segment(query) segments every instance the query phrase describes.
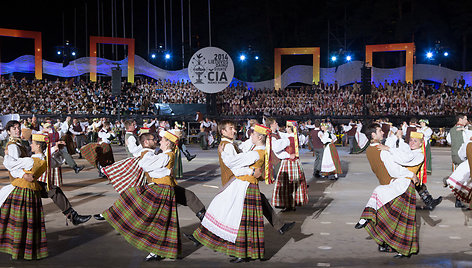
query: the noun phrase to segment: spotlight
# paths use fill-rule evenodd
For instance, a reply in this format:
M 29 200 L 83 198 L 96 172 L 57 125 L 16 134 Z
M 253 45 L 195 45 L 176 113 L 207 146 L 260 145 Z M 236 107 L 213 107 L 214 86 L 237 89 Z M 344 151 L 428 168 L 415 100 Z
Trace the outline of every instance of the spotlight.
M 161 45 L 159 45 L 159 48 L 162 49 L 164 47 Z
M 346 61 L 348 61 L 348 62 L 352 60 L 352 58 L 349 54 L 347 57 L 346 55 Z
M 245 61 L 246 60 L 246 56 L 243 54 L 244 55 L 240 55 L 240 57 L 239 57 L 241 61 Z
M 72 56 L 76 56 L 76 52 L 72 52 L 71 54 Z
M 156 58 L 156 54 L 154 52 L 152 55 L 151 53 L 151 58 L 154 59 Z
M 259 56 L 255 56 L 255 60 L 259 60 Z
M 332 62 L 336 62 L 337 58 L 336 56 L 332 56 L 331 59 Z
M 444 52 L 443 56 L 444 55 L 446 57 L 450 54 L 448 52 Z
M 432 52 L 428 52 L 427 51 L 426 56 L 428 59 L 432 59 L 433 55 L 433 53 Z
M 165 59 L 167 60 L 171 58 L 171 55 L 168 53 L 165 54 Z
M 57 55 L 61 55 L 61 51 L 57 51 Z

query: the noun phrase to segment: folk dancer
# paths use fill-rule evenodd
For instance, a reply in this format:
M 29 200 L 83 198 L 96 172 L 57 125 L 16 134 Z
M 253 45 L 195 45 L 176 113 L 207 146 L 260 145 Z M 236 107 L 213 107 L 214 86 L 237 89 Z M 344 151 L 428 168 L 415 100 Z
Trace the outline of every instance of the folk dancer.
M 299 157 L 299 150 L 297 124 L 296 121 L 287 121 L 286 131 L 287 131 L 289 141 L 289 145 L 280 153 L 276 154 L 279 159 L 281 159 L 281 164 L 276 177 L 274 189 L 272 197 L 272 203 L 274 207 L 283 209 L 283 212 L 294 210 L 296 206 L 301 206 L 308 203 L 307 186 L 303 169 Z
M 318 178 L 322 177 L 321 176 L 321 167 L 324 149 L 323 143 L 322 143 L 321 139 L 323 132 L 321 131 L 321 127 L 320 122 L 317 118 L 314 123 L 314 128 L 311 128 L 310 133 L 311 140 L 313 151 L 313 155 L 315 156 L 313 177 Z
M 459 166 L 463 161 L 459 155 L 459 150 L 467 139 L 465 130 L 468 123 L 467 115 L 463 114 L 456 114 L 456 125 L 451 128 L 446 138 L 447 142 L 451 145 L 451 157 L 453 166 L 453 170 Z M 462 203 L 460 199 L 456 198 L 455 205 L 456 208 L 462 208 L 466 206 Z
M 377 146 L 381 151 L 380 156 L 381 160 L 389 175 L 392 178 L 389 184 L 377 186 L 367 204 L 361 216 L 361 220 L 356 224 L 355 228 L 360 229 L 365 227 L 369 234 L 379 246 L 379 251 L 384 252 L 390 252 L 392 248 L 397 254 L 393 257 L 398 258 L 408 257 L 412 254 L 417 254 L 419 247 L 416 226 L 416 203 L 415 184 L 419 184 L 420 181 L 417 176 L 424 162 L 424 156 L 420 149 L 423 142 L 423 137 L 422 133 L 412 132 L 410 134 L 409 151 L 404 148 L 397 148 L 379 144 Z M 376 163 L 378 169 L 381 167 L 380 163 Z
M 337 138 L 334 134 L 330 133 L 327 129 L 328 125 L 325 123 L 321 123 L 321 133 L 319 133 L 321 142 L 324 144 L 324 150 L 322 160 L 321 169 L 321 173 L 323 177 L 327 177 L 333 180 L 337 180 L 339 175 L 342 174 L 342 170 L 340 160 L 338 155 L 337 150 L 334 144 Z
M 420 127 L 417 131 L 421 133 L 423 133 L 424 137 L 425 148 L 426 156 L 426 163 L 425 161 L 427 173 L 430 176 L 432 172 L 432 160 L 431 149 L 431 145 L 430 141 L 433 134 L 433 133 L 432 129 L 428 126 L 429 122 L 429 120 L 425 119 L 420 119 L 419 121 Z
M 106 177 L 102 172 L 102 168 L 114 163 L 114 159 L 113 152 L 111 146 L 111 140 L 115 137 L 114 133 L 110 129 L 110 122 L 104 122 L 102 128 L 98 133 L 99 141 L 98 143 L 90 143 L 84 146 L 80 150 L 84 158 L 92 165 L 98 169 L 99 177 Z
M 174 188 L 177 184 L 172 174 L 174 164 L 176 143 L 179 138 L 167 131 L 159 143 L 162 153 L 156 155 L 157 139 L 153 134 L 144 134 L 140 136 L 140 141 L 144 148 L 138 165 L 144 170 L 148 183 L 143 186 L 129 188 L 120 194 L 120 198 L 107 210 L 103 213 L 103 217 L 131 244 L 141 250 L 149 252 L 146 261 L 159 260 L 166 258 L 176 259 L 181 252 L 181 244 L 176 198 Z
M 201 224 L 193 233 L 193 237 L 199 242 L 213 250 L 221 252 L 233 257 L 229 262 L 238 263 L 254 259 L 264 259 L 264 225 L 261 195 L 258 185 L 259 181 L 269 177 L 268 161 L 266 151 L 266 145 L 270 145 L 270 141 L 266 142 L 270 137 L 270 129 L 261 125 L 255 125 L 254 130 L 251 136 L 252 141 L 255 146 L 252 151 L 239 154 L 244 157 L 237 167 L 235 164 L 231 170 L 238 174 L 227 182 L 222 190 L 213 200 L 210 204 L 207 212 Z M 221 146 L 221 157 L 225 160 L 227 152 L 226 153 Z M 242 175 L 237 173 L 244 170 L 251 170 L 249 174 Z M 263 169 L 266 171 L 264 176 L 255 169 Z M 225 131 L 221 132 L 228 136 Z M 232 154 L 227 156 L 231 158 Z
M 41 198 L 41 193 L 44 189 L 37 181 L 42 174 L 48 171 L 50 162 L 45 157 L 43 152 L 49 149 L 48 135 L 37 134 L 33 134 L 31 147 L 33 154 L 31 157 L 24 157 L 20 158 L 12 156 L 18 153 L 19 149 L 11 143 L 6 149 L 4 161 L 4 165 L 8 169 L 11 183 L 0 190 L 0 251 L 11 255 L 13 260 L 20 259 L 32 260 L 46 258 L 48 254 L 45 224 L 43 209 Z M 13 132 L 20 131 L 18 122 L 18 128 L 7 125 L 9 131 Z
M 42 187 L 41 192 L 41 197 L 46 198 L 51 198 L 54 203 L 62 212 L 75 226 L 86 222 L 92 217 L 89 215 L 79 215 L 74 209 L 66 196 L 58 185 L 50 184 L 47 188 L 45 183 L 38 180 L 38 184 Z M 6 128 L 9 135 L 9 141 L 6 147 L 9 153 L 8 159 L 4 159 L 4 165 L 14 165 L 21 158 L 29 156 L 28 149 L 21 140 L 21 133 L 20 122 L 12 120 L 7 123 Z M 22 171 L 19 171 L 21 176 L 23 175 Z M 63 142 L 59 142 L 56 144 L 60 145 Z M 55 184 L 59 184 L 62 182 L 58 182 Z

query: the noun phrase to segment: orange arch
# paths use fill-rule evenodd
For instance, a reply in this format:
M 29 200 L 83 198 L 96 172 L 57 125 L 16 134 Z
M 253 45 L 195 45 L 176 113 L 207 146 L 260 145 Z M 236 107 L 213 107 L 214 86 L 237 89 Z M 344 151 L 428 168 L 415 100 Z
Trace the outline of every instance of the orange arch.
M 380 52 L 401 51 L 406 51 L 406 58 L 405 81 L 413 83 L 413 65 L 414 61 L 413 61 L 415 49 L 414 43 L 396 43 L 392 44 L 386 44 L 370 45 L 366 45 L 366 58 L 365 62 L 372 67 L 373 61 L 373 52 Z
M 281 89 L 281 55 L 313 55 L 313 83 L 318 83 L 320 79 L 320 47 L 306 47 L 304 48 L 275 48 L 274 55 L 274 86 L 276 90 Z
M 18 30 L 14 29 L 0 28 L 0 36 L 14 37 L 23 38 L 29 38 L 34 39 L 35 49 L 34 47 L 35 55 L 35 78 L 38 79 L 42 79 L 42 70 L 43 72 L 42 63 L 42 37 L 41 32 L 34 31 Z
M 90 36 L 90 69 L 91 67 L 90 76 L 90 80 L 95 82 L 97 79 L 96 72 L 96 68 L 97 60 L 96 62 L 97 53 L 97 49 L 96 47 L 98 43 L 107 44 L 115 44 L 128 45 L 128 82 L 134 83 L 134 68 L 135 64 L 134 60 L 135 52 L 135 39 L 131 38 L 104 37 L 94 36 Z

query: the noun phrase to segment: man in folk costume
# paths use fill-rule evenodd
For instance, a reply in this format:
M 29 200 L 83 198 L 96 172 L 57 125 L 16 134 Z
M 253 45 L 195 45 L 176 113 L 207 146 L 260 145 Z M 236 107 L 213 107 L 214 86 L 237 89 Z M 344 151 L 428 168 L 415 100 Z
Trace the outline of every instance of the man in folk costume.
M 314 128 L 311 129 L 310 132 L 311 141 L 315 158 L 314 167 L 314 172 L 313 177 L 317 178 L 321 177 L 321 166 L 324 149 L 323 142 L 322 142 L 320 137 L 321 137 L 323 133 L 321 130 L 320 125 L 321 127 L 320 122 L 317 118 L 314 123 Z
M 247 164 L 248 159 L 246 159 L 245 155 L 241 153 L 240 147 L 235 144 L 234 139 L 236 134 L 235 123 L 229 120 L 224 120 L 218 123 L 218 130 L 222 138 L 218 148 L 219 164 L 220 162 L 222 186 L 226 187 L 229 181 L 231 181 L 234 177 L 248 175 L 259 177 L 261 170 L 260 168 L 249 168 L 245 166 L 252 164 L 251 163 Z M 261 191 L 260 195 L 262 204 L 263 214 L 271 225 L 282 235 L 289 231 L 294 226 L 295 222 L 284 223 L 276 213 L 263 193 Z M 249 142 L 243 144 L 245 151 L 249 151 L 255 147 L 251 140 L 248 140 Z M 268 176 L 266 183 L 272 183 L 272 177 Z M 187 237 L 195 242 L 194 237 Z M 265 169 L 271 168 L 270 166 L 266 166 Z M 247 144 L 253 144 L 251 146 Z
M 176 259 L 181 252 L 181 245 L 179 225 L 177 214 L 176 192 L 174 188 L 177 184 L 172 174 L 176 144 L 179 138 L 167 131 L 159 143 L 162 153 L 154 154 L 158 143 L 157 138 L 152 134 L 142 134 L 139 141 L 144 147 L 138 164 L 144 170 L 148 183 L 142 186 L 129 188 L 122 193 L 117 201 L 107 210 L 103 214 L 104 218 L 131 244 L 141 250 L 150 252 L 145 261 L 160 260 L 167 258 Z
M 426 163 L 425 161 L 426 166 L 427 174 L 431 176 L 432 170 L 432 163 L 431 146 L 430 141 L 433 134 L 433 133 L 432 129 L 428 126 L 429 122 L 429 120 L 425 119 L 420 119 L 419 121 L 420 127 L 417 131 L 421 133 L 423 133 L 424 137 L 425 146 L 426 158 Z
M 339 174 L 342 174 L 342 170 L 340 160 L 338 155 L 337 150 L 334 144 L 337 139 L 335 135 L 327 130 L 328 126 L 326 123 L 321 123 L 321 132 L 317 135 L 321 135 L 320 139 L 324 145 L 324 149 L 321 167 L 321 172 L 324 177 L 329 177 L 330 179 L 337 180 Z
M 44 198 L 51 198 L 54 203 L 71 222 L 75 225 L 87 222 L 92 217 L 89 215 L 80 215 L 73 209 L 71 204 L 61 189 L 57 184 L 62 183 L 59 181 L 55 184 L 52 183 L 48 185 L 44 182 L 45 180 L 43 177 L 42 181 L 38 181 L 38 183 L 41 187 L 41 196 Z M 21 130 L 19 121 L 12 120 L 7 123 L 6 128 L 9 135 L 9 141 L 7 144 L 6 149 L 9 155 L 8 159 L 4 159 L 4 165 L 14 166 L 20 159 L 29 156 L 28 150 L 21 140 Z M 23 177 L 24 173 L 21 169 L 17 177 Z
M 201 224 L 194 233 L 193 237 L 202 244 L 212 249 L 226 254 L 233 257 L 229 262 L 238 263 L 254 259 L 264 259 L 264 226 L 262 202 L 258 182 L 265 179 L 269 179 L 268 153 L 270 144 L 270 129 L 262 125 L 255 125 L 251 138 L 255 147 L 250 151 L 238 155 L 245 157 L 236 165 L 232 165 L 231 171 L 237 175 L 232 177 L 224 186 L 223 190 L 213 199 Z M 227 163 L 226 157 L 232 158 L 233 156 L 220 147 L 219 152 L 223 161 Z M 227 137 L 232 135 L 223 130 L 222 134 Z M 264 169 L 263 177 L 257 170 Z M 249 175 L 245 170 L 253 170 Z
M 466 131 L 466 127 L 468 123 L 467 115 L 463 114 L 456 114 L 456 125 L 451 128 L 446 138 L 447 142 L 451 145 L 451 155 L 453 167 L 453 170 L 459 166 L 464 160 L 459 156 L 459 151 L 463 145 L 465 141 L 468 140 Z M 459 200 L 461 199 L 456 198 L 455 208 L 461 208 L 466 206 Z
M 181 135 L 180 134 L 181 138 L 179 142 L 179 148 L 181 152 L 182 152 L 189 162 L 195 158 L 197 156 L 195 155 L 191 155 L 186 146 L 184 140 L 184 135 L 185 125 L 183 124 L 179 124 L 176 120 L 174 127 L 175 131 L 180 131 Z
M 392 178 L 389 184 L 377 186 L 367 204 L 361 216 L 361 220 L 356 224 L 355 228 L 360 229 L 365 227 L 369 234 L 379 246 L 379 251 L 384 252 L 390 252 L 392 248 L 397 254 L 393 257 L 398 258 L 408 257 L 412 254 L 416 254 L 419 248 L 416 227 L 416 202 L 415 185 L 419 185 L 421 181 L 417 176 L 420 171 L 424 161 L 424 155 L 421 151 L 423 140 L 422 134 L 417 132 L 411 132 L 409 146 L 410 151 L 402 145 L 402 147 L 397 148 L 379 144 L 375 146 L 381 150 L 380 156 L 381 160 L 389 175 Z M 376 129 L 376 134 L 383 134 L 382 131 Z
M 146 180 L 143 169 L 138 164 L 144 149 L 140 143 L 139 150 L 134 153 L 134 157 L 130 157 L 103 168 L 103 172 L 108 178 L 117 192 L 121 194 L 122 192 L 131 187 L 139 187 L 146 184 Z M 197 218 L 201 221 L 206 211 L 205 207 L 199 198 L 191 191 L 175 184 L 174 189 L 177 204 L 188 206 L 195 214 Z M 139 131 L 140 137 L 143 135 L 151 134 L 149 128 L 141 128 Z M 97 220 L 104 220 L 103 215 L 99 214 L 95 214 L 94 217 Z M 167 132 L 162 132 L 163 136 Z M 135 149 L 128 148 L 130 151 Z M 172 168 L 173 173 L 175 168 Z M 131 146 L 133 143 L 129 143 Z M 174 135 L 171 131 L 170 133 Z
M 374 173 L 379 181 L 380 185 L 388 185 L 392 178 L 389 174 L 385 166 L 380 157 L 380 151 L 377 146 L 380 145 L 384 137 L 384 132 L 379 124 L 374 123 L 366 126 L 365 134 L 370 138 L 370 144 L 366 151 L 366 156 L 369 162 L 371 168 Z
M 308 203 L 307 187 L 304 172 L 299 157 L 299 147 L 298 140 L 297 121 L 287 121 L 286 131 L 289 136 L 288 138 L 290 143 L 285 149 L 285 150 L 277 155 L 281 160 L 281 164 L 276 179 L 272 199 L 272 204 L 277 208 L 283 208 L 283 211 L 288 211 L 295 210 L 295 206 L 300 206 Z
M 86 139 L 86 131 L 87 129 L 83 127 L 83 126 L 79 121 L 77 118 L 74 118 L 71 125 L 70 124 L 69 131 L 74 135 L 74 139 L 76 143 L 77 147 L 77 148 L 81 148 L 83 146 L 87 144 Z M 79 150 L 79 152 L 81 158 L 81 154 Z
M 57 142 L 62 141 L 60 144 L 59 148 L 64 159 L 66 164 L 73 169 L 76 174 L 77 174 L 85 167 L 81 166 L 78 166 L 77 164 L 69 153 L 66 147 L 67 145 L 67 141 L 64 141 L 63 132 L 59 132 L 55 130 L 55 129 L 51 124 L 50 122 L 47 122 L 42 125 L 43 127 L 42 132 L 48 134 L 50 141 L 54 147 Z M 60 176 L 60 184 L 56 184 L 59 186 L 63 185 L 62 184 L 62 175 L 58 175 L 63 173 L 62 172 L 60 166 L 57 170 L 56 168 L 53 173 L 55 178 L 57 178 L 57 176 Z
M 124 122 L 126 132 L 125 133 L 125 149 L 128 157 L 139 156 L 140 153 L 142 149 L 142 146 L 138 143 L 138 138 L 135 133 L 136 129 L 136 121 L 132 119 L 129 119 Z
M 99 141 L 98 143 L 90 143 L 84 146 L 80 150 L 84 158 L 91 164 L 97 168 L 99 173 L 99 177 L 103 177 L 105 176 L 102 172 L 102 168 L 114 163 L 114 159 L 113 152 L 111 146 L 111 141 L 115 136 L 113 132 L 111 131 L 109 122 L 104 122 L 102 128 L 98 133 Z
M 343 125 L 342 124 L 343 130 L 344 132 L 347 137 L 349 145 L 349 154 L 352 154 L 354 150 L 355 139 L 355 135 L 357 130 L 357 124 L 355 124 L 353 120 L 350 120 L 349 124 L 347 126 Z

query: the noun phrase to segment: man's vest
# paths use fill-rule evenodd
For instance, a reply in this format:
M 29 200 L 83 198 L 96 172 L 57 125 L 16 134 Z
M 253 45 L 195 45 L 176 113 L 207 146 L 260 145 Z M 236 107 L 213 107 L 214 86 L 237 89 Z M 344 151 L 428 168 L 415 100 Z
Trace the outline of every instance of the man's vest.
M 392 179 L 380 157 L 380 155 L 381 151 L 376 148 L 378 147 L 374 146 L 369 146 L 366 150 L 366 155 L 372 170 L 378 179 L 381 186 L 382 185 L 388 185 Z
M 312 145 L 314 149 L 324 149 L 323 144 L 321 140 L 318 135 L 318 134 L 320 130 L 316 130 L 314 129 L 310 131 L 310 135 L 312 140 Z
M 224 150 L 224 149 L 227 144 L 231 144 L 235 149 L 238 154 L 239 152 L 239 148 L 235 145 L 227 141 L 223 140 L 222 140 L 219 145 L 218 152 L 220 167 L 221 171 L 221 175 L 222 185 L 224 186 L 230 181 L 232 177 L 235 177 L 233 173 L 224 163 L 221 156 L 220 149 L 221 147 L 221 151 Z

